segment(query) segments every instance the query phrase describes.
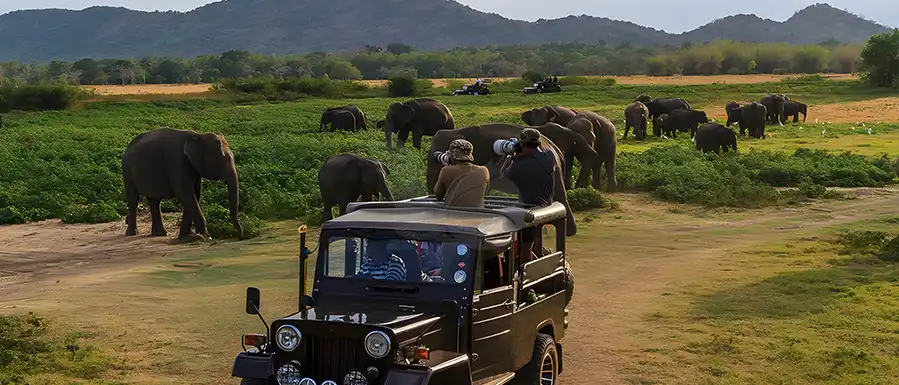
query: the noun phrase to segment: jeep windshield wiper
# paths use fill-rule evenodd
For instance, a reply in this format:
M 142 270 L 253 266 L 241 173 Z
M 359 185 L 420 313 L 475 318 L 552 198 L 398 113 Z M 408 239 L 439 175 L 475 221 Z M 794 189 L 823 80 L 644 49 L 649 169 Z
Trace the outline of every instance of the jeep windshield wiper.
M 407 285 L 368 285 L 364 288 L 369 291 L 385 291 L 400 292 L 415 293 L 419 291 L 419 287 L 412 285 L 413 286 Z

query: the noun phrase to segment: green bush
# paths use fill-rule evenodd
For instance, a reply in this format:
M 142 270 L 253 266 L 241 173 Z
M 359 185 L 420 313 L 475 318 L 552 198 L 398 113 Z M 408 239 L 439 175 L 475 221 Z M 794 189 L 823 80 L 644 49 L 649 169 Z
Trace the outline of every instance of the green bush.
M 115 207 L 106 203 L 93 203 L 85 205 L 71 205 L 66 209 L 60 219 L 64 223 L 103 223 L 115 221 L 122 219 L 122 217 Z
M 51 110 L 63 110 L 69 107 L 82 96 L 87 94 L 78 87 L 59 84 L 49 84 L 16 86 L 9 84 L 0 86 L 0 113 L 8 112 L 14 110 L 30 111 Z
M 573 211 L 580 211 L 599 208 L 605 208 L 610 206 L 608 199 L 602 196 L 600 192 L 591 186 L 584 188 L 576 188 L 568 191 L 567 195 L 569 203 Z
M 27 219 L 16 207 L 10 207 L 4 207 L 0 208 L 0 225 L 17 224 L 21 224 L 26 223 Z
M 204 208 L 204 212 L 207 222 L 207 232 L 214 238 L 233 238 L 238 236 L 230 219 L 230 214 L 228 209 L 219 205 L 209 205 Z M 239 212 L 238 216 L 243 232 L 243 237 L 240 239 L 248 239 L 258 237 L 268 226 L 261 220 L 254 216 L 250 216 Z
M 354 92 L 363 92 L 369 88 L 364 84 L 357 81 L 333 80 L 326 76 L 316 78 L 308 77 L 276 79 L 269 77 L 256 77 L 232 79 L 223 79 L 214 86 L 215 90 L 245 94 L 258 95 L 265 99 L 274 100 L 289 100 L 307 96 L 332 98 L 345 96 Z
M 837 243 L 843 245 L 842 254 L 877 254 L 891 239 L 890 234 L 882 231 L 864 231 L 849 231 L 838 234 Z
M 387 85 L 389 95 L 393 97 L 411 97 L 416 96 L 417 92 L 416 84 L 418 80 L 414 77 L 405 75 L 401 75 L 390 78 Z
M 75 379 L 95 380 L 101 377 L 112 365 L 112 360 L 92 346 L 83 344 L 84 333 L 72 333 L 64 338 L 53 338 L 44 320 L 31 313 L 23 315 L 0 316 L 0 384 L 6 385 L 31 383 L 29 377 L 34 374 L 51 372 L 70 383 Z
M 532 83 L 540 81 L 546 78 L 546 74 L 538 71 L 530 70 L 526 70 L 521 76 L 521 78 L 529 83 Z

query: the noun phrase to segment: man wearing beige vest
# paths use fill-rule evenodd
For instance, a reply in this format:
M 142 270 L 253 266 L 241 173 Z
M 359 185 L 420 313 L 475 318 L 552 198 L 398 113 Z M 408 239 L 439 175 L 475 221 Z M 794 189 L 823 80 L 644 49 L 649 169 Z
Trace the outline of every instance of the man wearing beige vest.
M 487 167 L 473 164 L 473 146 L 468 140 L 458 139 L 451 142 L 447 151 L 452 164 L 441 169 L 435 187 L 436 199 L 444 201 L 447 206 L 483 208 L 485 195 L 488 189 L 490 176 Z

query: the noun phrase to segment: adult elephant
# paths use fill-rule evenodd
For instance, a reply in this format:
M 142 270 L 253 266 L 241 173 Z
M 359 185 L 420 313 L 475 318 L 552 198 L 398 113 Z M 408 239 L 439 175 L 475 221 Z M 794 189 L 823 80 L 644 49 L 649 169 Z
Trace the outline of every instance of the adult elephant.
M 718 123 L 712 122 L 704 124 L 698 128 L 695 138 L 695 143 L 696 149 L 706 153 L 711 152 L 720 153 L 722 147 L 725 153 L 730 149 L 737 152 L 737 137 L 734 131 L 727 127 Z
M 593 147 L 594 141 L 587 139 L 581 134 L 559 124 L 555 123 L 549 123 L 539 126 L 530 126 L 536 129 L 543 135 L 550 139 L 562 152 L 564 157 L 564 171 L 563 175 L 565 188 L 570 190 L 573 165 L 573 161 L 576 157 L 581 165 L 587 165 L 581 167 L 592 167 L 596 161 L 597 154 Z M 586 187 L 586 178 L 583 184 L 577 187 Z
M 725 108 L 727 119 L 725 126 L 730 126 L 735 123 L 739 123 L 741 115 L 740 111 L 741 105 L 735 101 L 730 101 L 726 104 Z
M 691 110 L 692 108 L 688 102 L 682 98 L 661 98 L 659 99 L 654 99 L 648 102 L 640 101 L 645 104 L 649 111 L 649 119 L 654 119 L 661 114 L 665 113 L 670 115 L 673 110 L 680 109 Z
M 225 137 L 218 133 L 201 133 L 164 127 L 138 134 L 126 147 L 122 160 L 122 171 L 126 201 L 128 208 L 126 236 L 136 236 L 136 211 L 141 196 L 146 197 L 151 212 L 152 224 L 151 235 L 156 236 L 167 236 L 162 220 L 160 205 L 162 199 L 177 198 L 183 208 L 179 237 L 183 238 L 191 236 L 191 226 L 195 225 L 196 234 L 207 234 L 207 222 L 199 205 L 201 178 L 226 181 L 230 203 L 230 219 L 237 233 L 242 235 L 242 228 L 238 220 L 239 188 L 238 177 L 234 161 L 234 156 Z
M 639 140 L 644 140 L 647 132 L 647 121 L 649 114 L 648 108 L 641 101 L 636 101 L 625 107 L 625 119 L 626 125 L 624 133 L 624 139 L 626 139 L 630 128 L 633 127 L 635 137 Z
M 524 123 L 531 126 L 538 126 L 550 123 L 556 123 L 566 127 L 577 113 L 577 112 L 567 107 L 556 105 L 558 106 L 544 106 L 526 111 L 521 114 L 521 118 Z
M 689 132 L 691 137 L 694 137 L 696 131 L 699 125 L 705 123 L 709 122 L 707 115 L 704 111 L 683 109 L 676 109 L 667 114 L 669 115 L 666 124 L 666 134 L 672 137 L 676 137 L 677 131 L 685 132 Z
M 783 120 L 785 121 L 787 118 L 792 116 L 792 121 L 796 124 L 799 120 L 799 115 L 802 114 L 802 121 L 805 122 L 807 115 L 807 105 L 803 103 L 793 100 L 785 100 L 783 108 Z
M 663 134 L 663 130 L 665 126 L 668 119 L 668 114 L 663 113 L 653 119 L 653 134 L 657 137 L 661 137 Z
M 455 130 L 442 130 L 435 134 L 431 142 L 430 154 L 427 160 L 427 169 L 426 180 L 429 194 L 433 194 L 435 185 L 440 172 L 444 165 L 435 159 L 432 154 L 437 151 L 446 151 L 449 147 L 450 142 L 455 139 L 464 138 L 473 144 L 473 156 L 475 164 L 486 166 L 490 171 L 490 187 L 506 193 L 517 194 L 519 189 L 509 180 L 501 176 L 500 168 L 507 156 L 496 154 L 493 150 L 493 144 L 496 140 L 514 138 L 519 138 L 521 133 L 528 126 L 500 123 L 489 124 L 465 127 Z M 546 151 L 553 151 L 558 161 L 554 191 L 554 199 L 564 205 L 567 209 L 566 234 L 571 237 L 576 234 L 577 228 L 573 214 L 568 201 L 563 179 L 564 162 L 563 151 L 551 140 L 546 140 L 541 147 Z
M 743 135 L 745 134 L 744 128 L 748 129 L 750 137 L 759 138 L 765 138 L 765 133 L 764 135 L 767 115 L 768 117 L 767 108 L 764 104 L 757 102 L 752 102 L 742 106 L 741 111 L 741 123 L 740 134 Z
M 388 150 L 392 150 L 391 136 L 394 131 L 397 135 L 396 147 L 403 148 L 411 131 L 413 139 L 413 146 L 420 150 L 422 136 L 433 136 L 437 131 L 445 129 L 454 129 L 455 125 L 453 116 L 449 109 L 442 103 L 430 98 L 418 98 L 401 103 L 397 102 L 391 104 L 388 109 L 383 127 L 386 143 Z
M 389 174 L 388 168 L 380 161 L 364 158 L 351 154 L 340 154 L 332 157 L 319 167 L 318 178 L 319 188 L 323 204 L 322 221 L 332 220 L 332 208 L 337 205 L 340 215 L 345 215 L 347 204 L 360 200 L 364 202 L 371 201 L 379 196 L 384 199 L 390 201 L 394 199 L 392 194 L 387 185 L 386 179 Z
M 351 112 L 346 110 L 336 110 L 329 114 L 328 122 L 330 125 L 330 131 L 348 131 L 352 132 L 357 130 L 357 123 L 355 115 Z M 328 125 L 323 124 L 322 126 L 323 130 Z
M 367 124 L 363 111 L 354 105 L 344 105 L 346 106 L 330 107 L 322 113 L 320 127 L 321 130 L 325 130 L 325 126 L 329 124 L 334 125 L 334 121 L 337 116 L 343 112 L 350 112 L 353 116 L 354 120 L 354 124 L 349 131 L 367 130 Z M 337 128 L 337 130 L 341 130 L 341 128 Z
M 617 139 L 614 124 L 607 118 L 591 111 L 580 111 L 569 124 L 568 128 L 584 136 L 588 141 L 593 140 L 593 147 L 597 154 L 594 164 L 586 167 L 582 165 L 576 185 L 580 187 L 586 186 L 590 177 L 590 172 L 593 172 L 592 184 L 597 190 L 601 189 L 601 170 L 605 167 L 607 180 L 607 192 L 617 192 L 617 180 L 615 176 L 615 167 L 617 147 Z
M 766 123 L 782 125 L 785 123 L 784 110 L 784 104 L 789 98 L 782 94 L 768 94 L 760 100 L 760 103 L 765 106 L 767 112 L 766 119 Z

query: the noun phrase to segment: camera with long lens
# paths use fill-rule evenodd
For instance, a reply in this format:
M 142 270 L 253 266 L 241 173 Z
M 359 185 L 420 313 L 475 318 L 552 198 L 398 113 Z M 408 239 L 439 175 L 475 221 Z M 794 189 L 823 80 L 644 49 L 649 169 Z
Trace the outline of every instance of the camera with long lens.
M 498 155 L 511 155 L 514 153 L 518 153 L 522 151 L 521 145 L 517 138 L 512 138 L 508 139 L 501 139 L 494 141 L 493 146 L 494 152 Z
M 450 156 L 448 152 L 441 151 L 437 151 L 433 153 L 433 155 L 434 159 L 439 163 L 445 166 L 447 166 L 451 165 L 451 160 Z

